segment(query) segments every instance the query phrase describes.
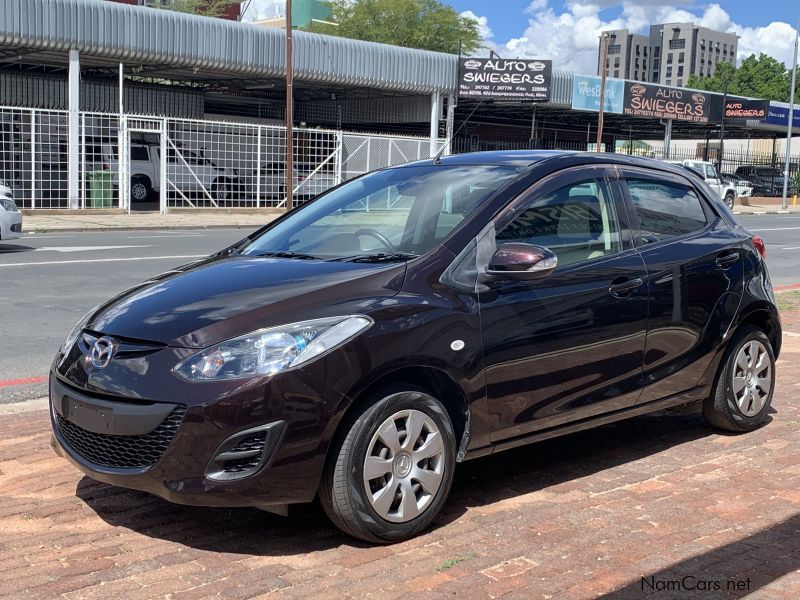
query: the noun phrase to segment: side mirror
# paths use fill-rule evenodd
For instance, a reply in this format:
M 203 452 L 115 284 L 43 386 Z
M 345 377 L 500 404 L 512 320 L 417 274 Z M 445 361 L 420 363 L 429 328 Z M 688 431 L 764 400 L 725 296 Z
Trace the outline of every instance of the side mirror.
M 548 275 L 556 268 L 558 260 L 556 255 L 546 247 L 523 243 L 508 243 L 500 245 L 493 255 L 486 271 L 488 276 L 518 280 L 532 280 Z

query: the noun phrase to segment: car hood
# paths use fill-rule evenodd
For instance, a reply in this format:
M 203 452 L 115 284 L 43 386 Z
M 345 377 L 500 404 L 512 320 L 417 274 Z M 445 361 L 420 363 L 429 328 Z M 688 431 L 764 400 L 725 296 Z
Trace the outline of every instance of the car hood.
M 401 288 L 406 268 L 405 263 L 374 264 L 234 256 L 225 258 L 209 258 L 170 271 L 128 290 L 97 309 L 88 322 L 86 328 L 97 333 L 125 339 L 156 342 L 179 347 L 202 348 L 261 328 L 315 318 L 359 313 L 374 303 L 396 294 Z

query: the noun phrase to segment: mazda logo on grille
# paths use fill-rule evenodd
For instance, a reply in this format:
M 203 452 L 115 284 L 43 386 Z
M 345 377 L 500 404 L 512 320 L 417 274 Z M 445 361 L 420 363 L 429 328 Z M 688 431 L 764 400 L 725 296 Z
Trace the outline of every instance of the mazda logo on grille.
M 91 349 L 89 357 L 92 365 L 93 366 L 98 369 L 102 369 L 108 366 L 114 355 L 117 345 L 115 341 L 107 337 L 101 337 L 95 341 Z

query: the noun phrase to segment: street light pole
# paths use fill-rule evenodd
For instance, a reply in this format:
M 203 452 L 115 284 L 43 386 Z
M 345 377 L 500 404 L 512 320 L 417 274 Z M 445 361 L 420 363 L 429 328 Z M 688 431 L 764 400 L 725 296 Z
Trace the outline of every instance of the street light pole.
M 787 137 L 785 153 L 784 176 L 782 195 L 782 207 L 784 210 L 787 206 L 788 185 L 791 145 L 793 129 L 794 107 L 795 92 L 797 69 L 798 45 L 800 38 L 800 20 L 799 18 L 796 33 L 793 57 L 793 65 L 791 83 L 789 108 L 787 128 Z
M 602 71 L 601 76 L 600 104 L 599 104 L 596 152 L 601 152 L 602 137 L 604 124 L 604 109 L 607 69 L 606 63 L 608 59 L 609 34 L 605 31 L 603 34 L 603 54 L 601 62 L 601 67 Z
M 292 210 L 293 204 L 293 86 L 292 34 L 292 0 L 286 0 L 286 22 L 285 26 L 286 36 L 286 45 L 285 49 L 286 59 L 286 106 L 285 125 L 286 131 L 285 166 L 285 179 L 286 205 L 287 211 Z
M 729 88 L 733 76 L 730 72 L 723 82 L 723 90 L 722 111 L 718 153 L 717 160 L 717 170 L 718 174 L 722 172 L 722 163 L 724 151 L 725 116 L 725 105 L 726 105 Z

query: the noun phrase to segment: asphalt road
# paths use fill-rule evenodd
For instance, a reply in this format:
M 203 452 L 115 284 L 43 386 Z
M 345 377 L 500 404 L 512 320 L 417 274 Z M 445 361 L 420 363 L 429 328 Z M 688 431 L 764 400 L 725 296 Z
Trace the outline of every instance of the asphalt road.
M 52 359 L 72 326 L 94 306 L 139 282 L 174 267 L 219 250 L 245 236 L 251 230 L 239 229 L 210 229 L 206 230 L 89 232 L 27 235 L 18 240 L 0 243 L 0 372 L 0 404 L 42 396 L 47 394 L 45 378 Z
M 51 360 L 71 327 L 92 307 L 135 284 L 168 269 L 216 251 L 245 236 L 250 231 L 241 229 L 214 230 L 92 232 L 26 235 L 22 240 L 0 244 L 0 359 L 0 404 L 38 397 L 46 395 L 46 376 Z M 767 243 L 768 259 L 775 287 L 800 284 L 800 215 L 742 215 L 740 219 L 743 224 L 763 237 Z

